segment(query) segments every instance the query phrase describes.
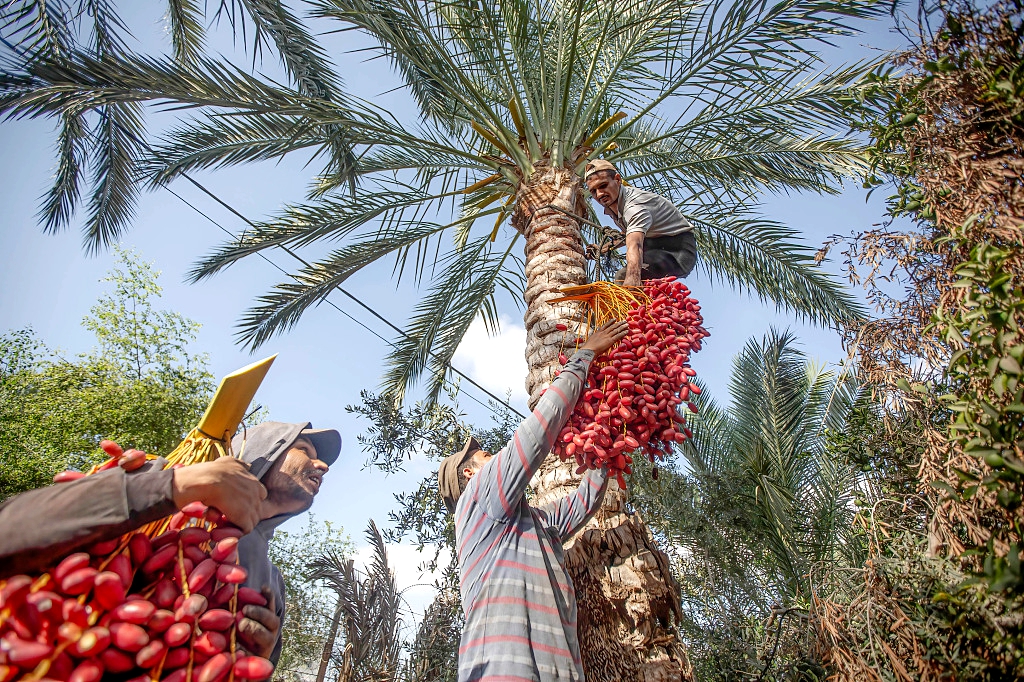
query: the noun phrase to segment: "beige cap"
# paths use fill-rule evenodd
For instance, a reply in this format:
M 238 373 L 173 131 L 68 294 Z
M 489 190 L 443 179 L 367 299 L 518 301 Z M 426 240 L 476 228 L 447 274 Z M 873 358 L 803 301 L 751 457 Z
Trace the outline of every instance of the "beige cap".
M 450 513 L 454 513 L 458 500 L 461 495 L 461 487 L 460 482 L 461 474 L 460 469 L 465 461 L 474 453 L 482 449 L 481 445 L 472 435 L 467 441 L 462 450 L 444 459 L 440 465 L 438 475 L 439 491 L 446 507 Z
M 603 159 L 595 159 L 588 162 L 585 168 L 584 179 L 585 179 L 595 173 L 607 170 L 610 170 L 618 173 L 616 167 L 608 161 Z

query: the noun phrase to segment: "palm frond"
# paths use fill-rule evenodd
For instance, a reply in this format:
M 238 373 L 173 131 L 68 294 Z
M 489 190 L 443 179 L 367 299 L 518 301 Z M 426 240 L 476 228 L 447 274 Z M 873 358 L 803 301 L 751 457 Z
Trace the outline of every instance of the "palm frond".
M 366 573 L 359 572 L 352 559 L 341 559 L 329 549 L 309 563 L 308 579 L 324 581 L 338 596 L 338 604 L 343 616 L 344 650 L 340 667 L 349 671 L 352 679 L 376 680 L 393 678 L 400 665 L 402 619 L 400 613 L 400 593 L 388 563 L 385 544 L 376 524 L 371 520 L 365 535 L 373 551 L 371 562 Z
M 185 66 L 196 64 L 203 53 L 205 45 L 204 13 L 195 0 L 168 0 L 168 9 L 167 13 L 172 43 L 173 54 L 176 61 Z
M 288 73 L 294 81 L 299 92 L 306 97 L 325 100 L 337 100 L 341 94 L 341 82 L 330 63 L 327 55 L 299 19 L 292 14 L 283 2 L 267 0 L 235 0 L 243 7 L 256 27 L 256 35 L 254 52 L 258 52 L 260 42 L 264 33 L 273 42 Z
M 307 99 L 291 90 L 260 79 L 231 64 L 205 58 L 193 69 L 186 69 L 168 59 L 133 56 L 97 58 L 79 51 L 66 60 L 40 60 L 4 69 L 0 77 L 0 112 L 15 118 L 49 116 L 66 112 L 79 113 L 95 110 L 106 105 L 121 102 L 141 102 L 164 103 L 187 107 L 209 106 L 244 112 L 270 113 L 283 116 L 309 114 L 326 117 L 335 116 L 338 123 L 347 122 L 348 112 L 329 103 Z
M 702 214 L 689 213 L 691 220 L 695 223 L 700 267 L 712 280 L 726 283 L 733 288 L 755 294 L 763 302 L 775 302 L 778 308 L 788 310 L 798 317 L 819 324 L 833 325 L 863 317 L 865 313 L 859 303 L 833 278 L 816 268 L 810 249 L 797 242 L 795 232 L 776 223 L 746 218 L 739 210 L 715 224 Z
M 426 239 L 444 229 L 443 225 L 421 223 L 414 229 L 379 232 L 331 253 L 321 261 L 305 266 L 292 276 L 293 281 L 279 284 L 271 292 L 260 297 L 255 306 L 246 311 L 239 325 L 237 336 L 240 342 L 255 351 L 275 334 L 293 328 L 307 309 L 322 302 L 339 286 L 355 273 L 379 259 L 420 240 Z
M 102 108 L 96 132 L 97 141 L 92 161 L 94 189 L 89 201 L 89 215 L 84 228 L 84 245 L 87 250 L 92 251 L 107 247 L 116 241 L 130 221 L 137 201 L 138 193 L 137 173 L 140 160 L 145 151 L 144 130 L 140 106 L 130 102 L 117 102 Z
M 350 200 L 325 200 L 312 204 L 287 207 L 276 220 L 255 224 L 235 239 L 225 243 L 215 252 L 198 263 L 189 274 L 190 281 L 198 281 L 219 272 L 245 256 L 276 246 L 302 247 L 318 240 L 339 241 L 362 227 L 376 223 L 381 234 L 398 239 L 394 243 L 396 249 L 413 242 L 420 237 L 404 240 L 399 236 L 408 222 L 408 229 L 417 234 L 434 234 L 449 225 L 424 221 L 425 232 L 418 229 L 424 209 L 454 193 L 434 194 L 400 182 L 381 183 L 376 187 L 358 190 L 355 197 Z
M 159 144 L 155 145 L 143 171 L 153 185 L 165 184 L 187 172 L 280 158 L 296 151 L 323 147 L 325 141 L 316 124 L 306 118 L 265 113 L 256 114 L 242 113 L 235 115 L 212 115 L 199 120 L 188 120 L 165 135 Z
M 0 10 L 0 32 L 8 44 L 12 44 L 27 60 L 40 54 L 63 55 L 67 53 L 73 44 L 71 7 L 63 0 L 25 0 L 18 2 L 6 2 Z
M 444 76 L 453 76 L 423 33 L 416 18 L 408 14 L 417 9 L 410 3 L 365 2 L 361 0 L 317 0 L 312 3 L 311 16 L 332 19 L 356 26 L 377 38 L 380 44 L 387 47 L 380 52 L 392 62 L 405 81 L 424 116 L 440 121 L 449 121 L 455 118 L 454 103 L 448 91 L 448 84 L 454 81 Z
M 484 237 L 456 252 L 448 254 L 444 269 L 435 280 L 428 295 L 416 306 L 404 337 L 397 342 L 387 361 L 389 366 L 382 383 L 384 392 L 398 402 L 403 400 L 407 387 L 429 367 L 431 371 L 430 399 L 436 398 L 443 387 L 450 361 L 471 323 L 481 314 L 490 329 L 497 329 L 499 323 L 494 294 L 497 286 L 513 289 L 517 285 L 504 271 L 513 258 L 511 251 L 519 238 L 514 239 L 503 249 L 491 252 L 489 237 Z
M 78 17 L 86 15 L 92 19 L 91 25 L 86 33 L 91 39 L 91 52 L 101 59 L 105 57 L 128 54 L 130 50 L 125 40 L 125 36 L 130 36 L 130 32 L 117 12 L 114 1 L 108 0 L 81 0 L 78 4 Z
M 80 195 L 80 184 L 83 171 L 87 158 L 89 144 L 89 129 L 82 115 L 65 114 L 60 117 L 61 127 L 57 145 L 58 162 L 53 184 L 45 196 L 39 213 L 45 230 L 49 232 L 58 232 L 68 226 L 74 214 Z

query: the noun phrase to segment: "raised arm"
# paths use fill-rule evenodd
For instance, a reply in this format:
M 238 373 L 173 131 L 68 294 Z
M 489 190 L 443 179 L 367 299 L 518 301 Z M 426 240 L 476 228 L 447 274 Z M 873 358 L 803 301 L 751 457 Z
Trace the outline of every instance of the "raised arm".
M 510 517 L 517 508 L 534 473 L 549 452 L 555 438 L 568 418 L 578 398 L 594 354 L 593 350 L 581 349 L 567 363 L 559 376 L 546 390 L 531 414 L 516 430 L 510 443 L 480 469 L 470 482 L 465 494 L 472 494 L 491 518 L 501 519 Z
M 139 470 L 129 473 L 118 467 L 70 482 L 56 484 L 17 495 L 0 504 L 0 578 L 45 567 L 60 557 L 96 542 L 107 541 L 172 513 L 186 504 L 198 500 L 216 507 L 248 533 L 259 519 L 259 503 L 267 495 L 264 487 L 248 470 L 248 466 L 239 460 L 223 457 L 214 461 L 177 469 L 163 469 L 153 460 Z
M 147 469 L 131 473 L 115 468 L 68 483 L 59 483 L 17 495 L 0 504 L 0 577 L 43 568 L 64 555 L 91 544 L 115 538 L 124 533 L 176 511 L 172 493 L 172 470 Z
M 567 540 L 588 521 L 600 507 L 608 484 L 607 471 L 603 468 L 599 470 L 590 470 L 584 475 L 578 488 L 560 500 L 540 508 L 538 512 L 546 516 L 548 525 L 557 528 L 563 542 Z
M 549 453 L 554 441 L 576 404 L 593 358 L 604 352 L 626 335 L 629 326 L 624 322 L 615 322 L 595 331 L 563 368 L 560 374 L 543 394 L 533 412 L 517 429 L 510 443 L 480 469 L 470 482 L 464 494 L 472 495 L 488 515 L 495 519 L 508 518 L 518 506 L 530 481 L 540 464 Z

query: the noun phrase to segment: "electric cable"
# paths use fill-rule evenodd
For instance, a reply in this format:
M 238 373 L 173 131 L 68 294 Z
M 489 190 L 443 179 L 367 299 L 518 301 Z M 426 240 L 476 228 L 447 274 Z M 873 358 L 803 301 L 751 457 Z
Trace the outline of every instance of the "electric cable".
M 524 419 L 526 417 L 505 401 L 499 398 L 448 362 L 444 365 L 511 412 Z M 397 348 L 396 344 L 383 336 L 327 298 L 324 302 L 393 349 Z M 165 186 L 166 190 L 186 205 L 198 213 L 230 237 L 237 238 L 234 233 L 169 187 Z M 202 191 L 251 226 L 255 227 L 252 222 L 239 212 L 185 173 L 182 175 Z M 359 299 L 338 285 L 334 287 L 396 331 L 408 337 L 408 335 Z M 257 255 L 281 273 L 296 280 L 296 277 L 262 253 L 257 251 Z M 485 403 L 468 392 L 463 393 L 472 400 L 497 416 L 501 416 L 493 406 Z M 310 265 L 307 261 L 290 249 L 282 245 L 277 246 L 306 266 Z M 452 389 L 458 388 L 448 378 L 443 379 L 446 386 Z

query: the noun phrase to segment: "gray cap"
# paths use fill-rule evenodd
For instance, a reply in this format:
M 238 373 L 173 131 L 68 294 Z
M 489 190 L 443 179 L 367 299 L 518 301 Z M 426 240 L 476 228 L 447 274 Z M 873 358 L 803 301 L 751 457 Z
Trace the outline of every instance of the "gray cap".
M 232 449 L 236 456 L 241 455 L 241 459 L 250 464 L 250 471 L 258 478 L 262 478 L 276 460 L 292 446 L 299 437 L 306 437 L 316 449 L 318 459 L 330 466 L 335 462 L 340 454 L 342 440 L 340 434 L 334 429 L 313 429 L 311 423 L 300 423 L 292 424 L 272 421 L 262 423 L 252 428 L 239 431 L 232 440 Z

